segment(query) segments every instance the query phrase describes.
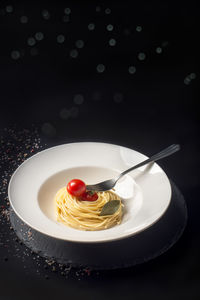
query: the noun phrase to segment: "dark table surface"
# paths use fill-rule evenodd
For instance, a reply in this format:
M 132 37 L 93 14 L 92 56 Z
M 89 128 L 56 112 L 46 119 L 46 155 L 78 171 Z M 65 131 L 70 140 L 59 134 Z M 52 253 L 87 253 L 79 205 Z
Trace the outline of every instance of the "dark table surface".
M 145 299 L 200 299 L 199 281 L 199 253 L 200 249 L 199 232 L 199 128 L 198 92 L 199 86 L 197 13 L 197 2 L 143 1 L 134 2 L 118 1 L 42 1 L 0 1 L 0 99 L 1 103 L 0 114 L 1 142 L 0 173 L 1 177 L 0 190 L 1 211 L 0 218 L 0 299 L 41 299 L 63 297 L 74 299 Z M 36 152 L 51 146 L 75 141 L 96 141 L 120 144 L 150 155 L 173 143 L 180 143 L 182 149 L 178 154 L 160 161 L 160 165 L 179 188 L 185 198 L 188 209 L 188 224 L 183 235 L 176 245 L 163 255 L 145 264 L 131 268 L 112 271 L 92 272 L 85 270 L 67 270 L 58 265 L 52 265 L 31 252 L 17 240 L 13 231 L 9 224 L 7 186 L 11 174 L 22 161 Z

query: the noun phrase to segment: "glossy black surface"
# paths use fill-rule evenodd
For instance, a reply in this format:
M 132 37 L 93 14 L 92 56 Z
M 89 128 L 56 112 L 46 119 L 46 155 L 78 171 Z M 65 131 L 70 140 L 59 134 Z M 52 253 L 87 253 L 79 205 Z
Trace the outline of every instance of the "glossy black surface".
M 163 217 L 154 224 L 145 230 L 128 238 L 110 242 L 96 243 L 81 243 L 66 241 L 60 239 L 56 239 L 43 234 L 31 228 L 18 217 L 12 209 L 10 211 L 10 218 L 11 224 L 16 234 L 23 243 L 36 253 L 43 257 L 57 262 L 66 265 L 70 264 L 73 267 L 78 268 L 81 266 L 95 270 L 111 270 L 129 267 L 132 267 L 138 264 L 144 263 L 161 255 L 171 248 L 176 243 L 183 233 L 184 230 L 187 223 L 187 210 L 185 201 L 182 195 L 175 185 L 171 181 L 172 194 L 172 198 L 169 206 Z

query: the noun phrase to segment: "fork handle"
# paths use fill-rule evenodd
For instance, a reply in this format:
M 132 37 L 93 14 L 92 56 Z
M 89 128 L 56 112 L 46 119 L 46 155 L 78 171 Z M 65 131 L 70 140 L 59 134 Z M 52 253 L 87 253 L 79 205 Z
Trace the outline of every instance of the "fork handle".
M 172 145 L 166 148 L 160 152 L 152 156 L 146 160 L 126 170 L 120 174 L 117 180 L 117 181 L 123 176 L 131 171 L 144 165 L 150 162 L 154 161 L 154 162 L 163 158 L 169 156 L 174 153 L 180 150 L 180 145 L 176 144 L 172 144 Z

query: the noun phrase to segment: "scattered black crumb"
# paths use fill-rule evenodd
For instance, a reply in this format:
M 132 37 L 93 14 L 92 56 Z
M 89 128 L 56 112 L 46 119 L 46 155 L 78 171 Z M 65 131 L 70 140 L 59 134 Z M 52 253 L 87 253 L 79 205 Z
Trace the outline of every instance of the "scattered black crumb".
M 22 240 L 20 240 L 21 237 L 28 240 L 33 238 L 31 227 L 27 232 L 22 228 L 18 238 L 10 223 L 10 210 L 7 191 L 10 178 L 19 165 L 34 154 L 46 148 L 47 145 L 42 143 L 37 129 L 34 125 L 29 129 L 19 129 L 15 126 L 12 128 L 6 128 L 2 131 L 0 131 L 0 207 L 0 246 L 5 252 L 4 262 L 8 261 L 7 253 L 9 254 L 9 258 L 16 259 L 20 261 L 23 269 L 26 274 L 32 274 L 34 271 L 37 276 L 40 276 L 48 280 L 51 276 L 61 277 L 65 280 L 72 278 L 80 280 L 85 277 L 88 278 L 91 274 L 92 270 L 89 268 L 79 267 L 81 268 L 73 268 L 71 264 L 58 264 L 54 258 L 48 259 L 43 258 L 33 251 L 25 246 Z M 24 229 L 24 223 L 19 221 L 18 223 Z
M 53 273 L 54 272 L 58 272 L 57 271 L 55 267 L 54 265 L 52 268 Z
M 33 238 L 32 237 L 32 231 L 29 229 L 27 233 L 29 239 Z

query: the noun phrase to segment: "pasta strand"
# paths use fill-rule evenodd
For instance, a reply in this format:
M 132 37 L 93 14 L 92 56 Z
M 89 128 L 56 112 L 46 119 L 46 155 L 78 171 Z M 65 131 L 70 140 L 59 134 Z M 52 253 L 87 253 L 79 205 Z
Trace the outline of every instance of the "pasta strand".
M 68 193 L 66 187 L 62 187 L 56 194 L 55 199 L 57 220 L 62 223 L 66 225 L 77 229 L 93 231 L 106 229 L 121 223 L 122 215 L 122 207 L 123 205 L 119 196 L 117 196 L 114 192 L 110 191 L 101 192 L 97 192 L 99 198 L 95 201 L 82 201 Z M 100 216 L 100 213 L 104 205 L 111 200 L 120 200 L 120 205 L 118 210 L 112 215 Z

